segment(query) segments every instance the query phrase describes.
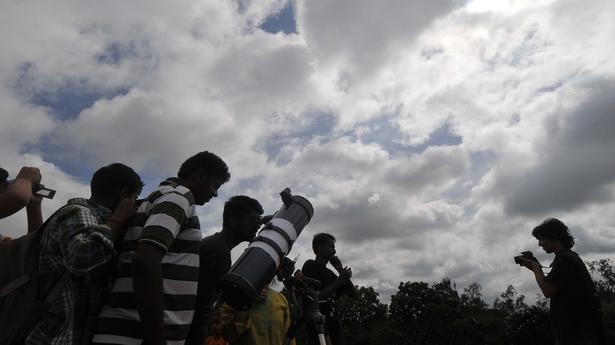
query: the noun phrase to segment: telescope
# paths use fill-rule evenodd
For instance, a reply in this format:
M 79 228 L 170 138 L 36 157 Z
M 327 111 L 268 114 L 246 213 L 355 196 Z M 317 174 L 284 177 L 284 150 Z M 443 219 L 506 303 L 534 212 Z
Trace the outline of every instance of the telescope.
M 248 310 L 256 299 L 262 289 L 270 283 L 284 259 L 288 254 L 297 238 L 313 216 L 314 210 L 310 202 L 302 196 L 292 195 L 290 189 L 286 188 L 280 194 L 283 204 L 260 231 L 244 252 L 232 267 L 230 271 L 220 279 L 219 284 L 222 299 L 229 305 L 237 310 Z

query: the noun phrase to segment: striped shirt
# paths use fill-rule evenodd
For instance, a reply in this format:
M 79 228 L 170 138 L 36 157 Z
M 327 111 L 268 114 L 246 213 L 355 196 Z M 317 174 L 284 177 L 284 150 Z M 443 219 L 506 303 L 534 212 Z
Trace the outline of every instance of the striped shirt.
M 166 335 L 168 344 L 183 344 L 188 332 L 193 317 L 197 291 L 199 263 L 199 247 L 202 236 L 198 218 L 195 212 L 195 201 L 190 189 L 178 184 L 176 179 L 171 178 L 163 182 L 156 191 L 149 195 L 139 207 L 131 226 L 127 231 L 122 243 L 115 281 L 110 295 L 101 311 L 93 340 L 93 344 L 141 344 L 144 332 L 135 302 L 132 275 L 132 260 L 137 244 L 144 242 L 157 246 L 165 252 L 161 260 L 163 279 L 163 315 Z

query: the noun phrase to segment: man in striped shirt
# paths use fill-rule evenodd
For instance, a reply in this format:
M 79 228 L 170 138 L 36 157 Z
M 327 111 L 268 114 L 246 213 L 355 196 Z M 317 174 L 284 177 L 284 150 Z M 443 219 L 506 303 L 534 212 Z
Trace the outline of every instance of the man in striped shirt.
M 139 207 L 132 226 L 128 229 L 122 245 L 115 281 L 110 295 L 100 314 L 93 344 L 145 344 L 149 345 L 184 344 L 194 312 L 199 272 L 199 247 L 202 236 L 195 205 L 203 205 L 217 195 L 217 189 L 231 178 L 226 165 L 216 154 L 205 151 L 188 158 L 180 167 L 177 178 L 170 178 L 161 183 L 158 189 L 148 196 Z

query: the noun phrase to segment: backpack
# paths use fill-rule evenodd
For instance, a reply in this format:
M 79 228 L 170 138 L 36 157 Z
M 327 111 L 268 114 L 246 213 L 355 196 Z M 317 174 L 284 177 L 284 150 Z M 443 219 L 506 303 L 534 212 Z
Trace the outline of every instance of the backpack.
M 41 238 L 49 222 L 63 207 L 46 220 L 44 224 L 36 231 L 27 234 L 14 240 L 0 242 L 0 323 L 2 330 L 0 334 L 0 344 L 22 344 L 36 324 L 62 290 L 67 281 L 71 278 L 70 271 L 66 271 L 43 301 L 38 299 L 38 269 Z

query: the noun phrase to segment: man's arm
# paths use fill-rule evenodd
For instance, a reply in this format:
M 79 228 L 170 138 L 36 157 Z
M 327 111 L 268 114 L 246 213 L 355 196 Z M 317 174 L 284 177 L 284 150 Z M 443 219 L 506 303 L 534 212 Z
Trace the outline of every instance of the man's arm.
M 359 293 L 357 289 L 355 284 L 351 281 L 349 279 L 345 286 L 345 291 L 346 295 L 353 299 L 358 299 L 359 297 Z
M 533 270 L 535 276 L 536 282 L 537 282 L 543 294 L 546 298 L 550 298 L 554 296 L 559 290 L 559 285 L 555 283 L 547 281 L 541 267 L 539 267 Z
M 348 276 L 347 280 L 343 284 L 344 293 L 351 298 L 356 299 L 360 296 L 354 284 L 350 279 L 352 275 L 351 267 L 344 267 L 339 258 L 340 257 L 334 256 L 332 260 L 330 261 L 331 265 L 335 268 L 338 273 L 340 277 Z
M 350 279 L 352 275 L 351 269 L 347 267 L 338 270 L 339 275 L 336 280 L 333 281 L 329 286 L 325 288 L 320 290 L 319 295 L 319 300 L 323 300 L 335 297 L 337 290 L 343 287 L 347 284 L 351 284 Z
M 163 275 L 161 261 L 179 233 L 182 224 L 186 221 L 190 203 L 185 196 L 177 193 L 167 193 L 155 201 L 144 227 L 137 245 L 133 259 L 133 281 L 135 296 L 135 300 L 144 331 L 144 338 L 146 345 L 166 345 L 166 335 L 163 316 Z
M 42 198 L 37 196 L 32 196 L 26 207 L 27 216 L 28 232 L 29 233 L 33 232 L 39 229 L 43 222 L 41 207 Z
M 0 194 L 0 219 L 7 217 L 15 213 L 27 205 L 33 195 L 32 191 L 33 187 L 39 184 L 41 179 L 41 175 L 38 168 L 30 167 L 22 167 L 15 180 L 7 186 L 5 192 Z
M 547 280 L 542 270 L 541 264 L 535 261 L 524 258 L 519 259 L 524 262 L 523 266 L 524 266 L 533 272 L 535 276 L 536 281 L 543 294 L 547 298 L 552 298 L 559 290 L 559 284 Z
M 164 251 L 157 246 L 146 242 L 140 242 L 137 246 L 133 260 L 133 281 L 135 297 L 135 301 L 141 320 L 144 331 L 144 343 L 151 345 L 166 345 L 166 337 L 163 319 L 163 279 L 161 261 Z
M 217 295 L 217 287 L 219 278 L 228 271 L 227 256 L 221 252 L 211 255 L 207 255 L 207 253 L 201 252 L 201 264 L 199 272 L 199 278 L 196 307 L 188 337 L 186 341 L 186 345 L 201 345 L 205 334 L 205 331 L 213 320 L 214 315 L 213 308 Z
M 349 280 L 351 275 L 351 271 L 342 269 L 343 274 L 340 274 L 330 285 L 325 288 L 321 288 L 319 292 L 319 299 L 323 300 L 334 297 L 337 290 L 345 284 Z M 315 261 L 311 260 L 307 260 L 304 264 L 301 270 L 303 275 L 306 277 L 318 280 L 322 283 L 324 280 L 322 276 L 323 273 Z

